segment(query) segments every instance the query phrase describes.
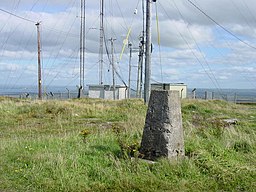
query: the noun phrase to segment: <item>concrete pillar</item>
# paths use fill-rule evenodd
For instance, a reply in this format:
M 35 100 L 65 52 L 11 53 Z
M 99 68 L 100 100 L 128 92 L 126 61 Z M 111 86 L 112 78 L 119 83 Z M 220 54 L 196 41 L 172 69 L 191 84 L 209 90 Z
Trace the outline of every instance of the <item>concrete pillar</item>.
M 181 109 L 181 105 L 179 91 L 170 91 L 156 90 L 152 90 L 149 102 L 143 134 L 140 151 L 144 159 L 154 160 L 160 157 L 166 157 L 169 159 L 174 159 L 181 156 L 181 157 L 185 155 L 182 122 Z

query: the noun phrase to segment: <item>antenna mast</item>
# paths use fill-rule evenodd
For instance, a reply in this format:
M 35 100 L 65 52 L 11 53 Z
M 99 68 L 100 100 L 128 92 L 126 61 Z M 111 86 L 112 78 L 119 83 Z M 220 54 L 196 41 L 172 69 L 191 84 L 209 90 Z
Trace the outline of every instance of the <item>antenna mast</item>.
M 79 99 L 82 95 L 85 84 L 84 83 L 85 65 L 85 0 L 81 0 L 81 11 L 80 15 L 81 19 L 80 28 L 80 81 L 78 97 Z
M 113 100 L 115 100 L 116 99 L 115 94 L 116 96 L 115 91 L 115 72 L 114 57 L 114 41 L 117 40 L 112 38 L 110 39 L 109 39 L 111 43 L 111 47 L 112 61 L 112 71 L 113 85 Z
M 85 84 L 85 44 L 86 42 L 85 43 L 86 38 L 85 40 L 86 29 L 85 26 L 86 28 L 85 23 L 86 15 L 85 10 L 86 6 L 85 8 L 85 0 L 84 0 L 83 5 L 83 45 L 82 49 L 83 57 L 83 75 L 82 73 L 83 77 L 83 82 L 82 86 L 84 87 L 82 87 L 84 90 Z
M 140 42 L 139 49 L 140 47 L 139 56 L 138 66 L 137 83 L 137 87 L 136 96 L 137 98 L 141 98 L 142 96 L 143 79 L 143 62 L 145 50 L 145 1 L 143 0 L 142 3 L 143 22 L 143 26 L 142 33 L 140 37 Z
M 104 0 L 100 0 L 100 39 L 99 56 L 99 84 L 102 85 L 103 83 L 103 76 L 102 78 L 103 74 L 103 49 L 104 27 Z
M 150 93 L 151 89 L 150 81 L 151 77 L 151 20 L 152 2 L 156 2 L 156 0 L 147 0 L 146 7 L 146 46 L 145 63 L 145 74 L 144 91 L 144 102 L 147 103 L 149 102 Z

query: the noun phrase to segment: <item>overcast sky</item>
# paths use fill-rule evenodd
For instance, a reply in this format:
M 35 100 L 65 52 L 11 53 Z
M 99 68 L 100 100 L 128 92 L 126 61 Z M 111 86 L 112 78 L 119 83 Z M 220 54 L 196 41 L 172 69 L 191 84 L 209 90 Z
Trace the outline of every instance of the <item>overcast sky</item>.
M 152 83 L 158 82 L 173 83 L 185 83 L 191 88 L 216 88 L 220 89 L 229 88 L 256 88 L 256 69 L 255 65 L 256 57 L 256 0 L 190 0 L 205 13 L 201 12 L 187 0 L 158 0 L 152 7 L 152 38 L 153 42 L 152 65 Z M 67 87 L 79 85 L 79 45 L 80 23 L 80 0 L 0 0 L 0 86 L 9 87 L 37 85 L 37 33 L 35 23 L 41 22 L 42 61 L 43 65 L 43 86 L 48 89 L 52 86 L 59 85 Z M 128 76 L 129 51 L 127 45 L 120 61 L 120 56 L 124 40 L 131 27 L 131 33 L 129 39 L 135 49 L 139 47 L 139 37 L 142 33 L 142 0 L 107 0 L 104 5 L 105 11 L 104 24 L 107 46 L 110 51 L 110 43 L 108 39 L 112 37 L 116 39 L 114 43 L 116 67 L 123 80 L 127 83 Z M 99 48 L 99 0 L 86 0 L 86 55 L 85 84 L 98 84 Z M 138 53 L 134 52 L 132 56 L 132 88 L 136 88 Z M 103 78 L 104 84 L 111 84 L 111 67 L 105 54 Z M 159 19 L 159 34 L 157 29 L 156 14 Z M 117 84 L 122 84 L 121 80 L 117 78 Z M 160 39 L 160 45 L 158 45 L 158 35 Z

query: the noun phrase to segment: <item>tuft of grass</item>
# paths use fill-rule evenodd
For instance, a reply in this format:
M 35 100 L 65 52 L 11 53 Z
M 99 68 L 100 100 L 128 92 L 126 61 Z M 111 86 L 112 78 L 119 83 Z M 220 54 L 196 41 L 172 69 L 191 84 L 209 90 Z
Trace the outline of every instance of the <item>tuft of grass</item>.
M 233 148 L 236 152 L 240 152 L 247 153 L 254 151 L 253 150 L 252 146 L 246 141 L 238 141 L 233 144 Z

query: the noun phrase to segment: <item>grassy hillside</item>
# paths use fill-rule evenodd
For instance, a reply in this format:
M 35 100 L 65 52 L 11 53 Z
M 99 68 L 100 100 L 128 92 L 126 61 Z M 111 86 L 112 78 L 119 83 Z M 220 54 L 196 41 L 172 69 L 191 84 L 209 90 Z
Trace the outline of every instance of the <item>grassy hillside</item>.
M 182 104 L 183 125 L 184 129 L 186 158 L 179 162 L 170 162 L 165 159 L 160 159 L 156 164 L 149 164 L 137 158 L 139 145 L 141 140 L 146 111 L 146 107 L 141 100 L 109 101 L 89 99 L 61 101 L 35 101 L 0 98 L 0 191 L 126 191 L 254 191 L 256 187 L 256 172 L 255 168 L 256 162 L 256 106 L 236 105 L 220 101 L 207 101 L 185 100 Z M 222 119 L 235 118 L 239 120 L 237 125 L 227 125 Z M 136 157 L 131 160 L 130 156 Z

